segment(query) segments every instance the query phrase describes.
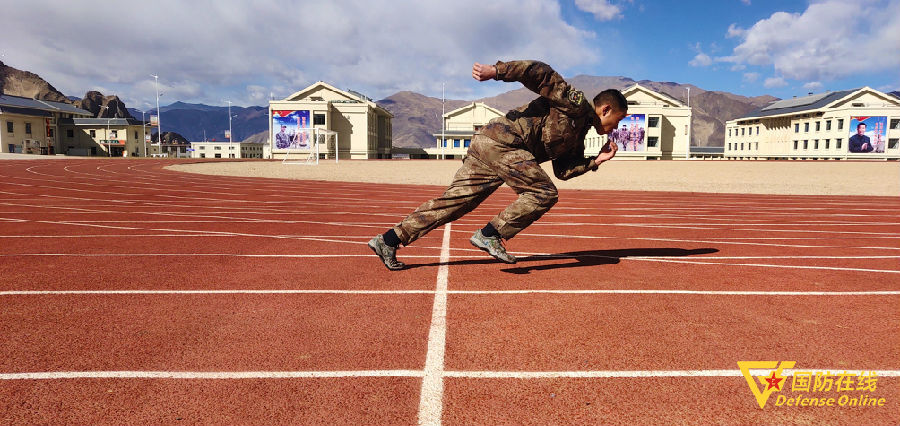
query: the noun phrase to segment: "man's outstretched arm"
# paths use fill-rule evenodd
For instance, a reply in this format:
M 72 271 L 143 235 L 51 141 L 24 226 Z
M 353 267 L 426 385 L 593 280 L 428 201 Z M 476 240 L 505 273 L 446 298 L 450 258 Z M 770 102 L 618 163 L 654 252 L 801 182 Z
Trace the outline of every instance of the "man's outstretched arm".
M 479 81 L 494 79 L 510 82 L 515 81 L 521 82 L 524 86 L 543 97 L 549 99 L 554 105 L 568 114 L 586 112 L 591 108 L 586 108 L 589 103 L 585 101 L 583 93 L 574 89 L 557 73 L 547 64 L 537 61 L 513 61 L 505 62 L 499 61 L 494 65 L 489 65 L 477 63 L 473 64 L 472 77 Z

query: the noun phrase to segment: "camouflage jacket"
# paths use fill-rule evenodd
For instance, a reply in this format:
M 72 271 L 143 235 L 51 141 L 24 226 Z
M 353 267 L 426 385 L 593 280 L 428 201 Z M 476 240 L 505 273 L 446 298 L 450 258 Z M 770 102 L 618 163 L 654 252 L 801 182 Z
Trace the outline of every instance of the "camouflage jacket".
M 498 61 L 496 79 L 509 82 L 517 81 L 540 96 L 526 105 L 510 111 L 503 117 L 495 118 L 482 128 L 480 133 L 500 143 L 510 146 L 521 147 L 533 154 L 538 163 L 552 160 L 554 174 L 563 181 L 597 169 L 593 159 L 584 157 L 584 139 L 596 116 L 593 108 L 582 92 L 576 90 L 548 65 L 537 61 L 516 61 L 504 62 Z

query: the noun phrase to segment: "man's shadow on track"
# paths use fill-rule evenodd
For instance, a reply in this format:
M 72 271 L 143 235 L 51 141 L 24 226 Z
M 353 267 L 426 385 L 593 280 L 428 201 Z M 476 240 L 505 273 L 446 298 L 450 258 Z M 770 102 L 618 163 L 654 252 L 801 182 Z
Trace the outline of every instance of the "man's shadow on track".
M 536 264 L 528 266 L 518 266 L 501 269 L 502 272 L 517 274 L 528 274 L 534 271 L 538 271 L 617 264 L 624 258 L 635 257 L 639 258 L 668 257 L 683 257 L 717 253 L 719 249 L 711 248 L 685 249 L 679 248 L 632 248 L 629 249 L 595 250 L 570 252 L 548 255 L 533 255 L 518 258 L 517 265 L 528 262 L 537 262 L 549 260 L 558 260 L 573 259 L 574 262 L 547 264 L 549 263 Z M 491 258 L 474 260 L 472 259 L 447 262 L 448 265 L 464 265 L 495 264 L 499 262 Z M 407 269 L 428 266 L 438 266 L 442 263 L 431 263 L 427 264 L 407 265 Z

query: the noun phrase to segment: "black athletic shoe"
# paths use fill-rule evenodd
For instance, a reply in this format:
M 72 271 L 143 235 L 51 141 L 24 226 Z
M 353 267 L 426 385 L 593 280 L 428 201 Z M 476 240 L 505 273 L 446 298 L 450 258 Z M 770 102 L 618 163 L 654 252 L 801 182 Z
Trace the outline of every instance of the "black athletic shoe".
M 470 239 L 470 243 L 474 246 L 488 253 L 496 259 L 504 263 L 513 264 L 518 260 L 512 255 L 508 254 L 502 242 L 501 238 L 497 236 L 491 237 L 487 237 L 483 235 L 479 228 Z
M 396 252 L 397 248 L 386 244 L 384 240 L 383 235 L 379 234 L 368 242 L 368 246 L 372 249 L 375 254 L 380 257 L 386 267 L 390 270 L 402 270 L 406 265 L 396 259 Z

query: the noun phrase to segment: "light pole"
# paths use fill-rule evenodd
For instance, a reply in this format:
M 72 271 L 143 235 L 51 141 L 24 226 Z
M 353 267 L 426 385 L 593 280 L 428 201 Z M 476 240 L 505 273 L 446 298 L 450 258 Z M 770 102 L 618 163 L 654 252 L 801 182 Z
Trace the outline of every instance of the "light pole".
M 229 100 L 225 100 L 228 104 L 229 125 L 229 143 L 233 143 L 232 125 L 231 104 L 233 103 Z
M 109 120 L 107 120 L 107 131 L 103 140 L 105 141 L 106 148 L 108 152 L 108 157 L 111 157 L 109 139 Z M 108 110 L 108 106 L 101 106 L 102 111 L 100 115 L 102 119 L 102 115 L 105 115 L 105 111 Z
M 155 78 L 156 92 L 156 102 L 157 106 L 156 110 L 157 114 L 158 141 L 161 147 L 162 140 L 161 123 L 161 113 L 159 103 L 159 99 L 160 93 L 159 95 L 158 80 L 158 75 L 150 75 Z
M 147 150 L 146 139 L 146 128 L 145 115 L 145 111 L 139 109 L 135 109 L 141 112 L 142 116 L 142 138 L 144 150 L 144 157 L 148 156 Z

